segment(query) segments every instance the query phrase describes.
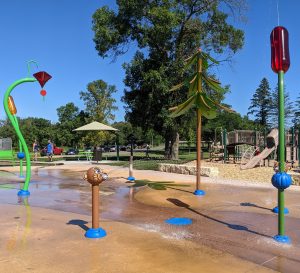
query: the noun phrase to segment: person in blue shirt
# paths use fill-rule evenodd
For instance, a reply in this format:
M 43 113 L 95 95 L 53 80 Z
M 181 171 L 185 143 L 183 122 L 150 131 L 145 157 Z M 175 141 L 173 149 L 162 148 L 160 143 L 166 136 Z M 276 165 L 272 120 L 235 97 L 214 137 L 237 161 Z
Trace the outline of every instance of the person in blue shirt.
M 51 141 L 52 140 L 48 140 L 47 148 L 47 152 L 48 160 L 51 161 L 52 161 L 53 151 L 53 145 Z

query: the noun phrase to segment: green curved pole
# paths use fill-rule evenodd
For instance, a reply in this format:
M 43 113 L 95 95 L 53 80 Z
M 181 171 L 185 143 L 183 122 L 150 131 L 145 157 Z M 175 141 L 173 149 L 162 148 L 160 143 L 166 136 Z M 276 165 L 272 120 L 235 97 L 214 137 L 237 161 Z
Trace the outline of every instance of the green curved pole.
M 20 177 L 23 177 L 23 161 L 24 160 L 20 159 Z M 21 141 L 19 139 L 19 152 L 23 152 L 23 149 Z M 19 126 L 17 118 L 14 114 L 13 116 L 15 121 L 15 125 L 19 128 Z
M 29 184 L 31 176 L 31 168 L 29 151 L 24 138 L 19 128 L 14 119 L 14 116 L 10 113 L 8 105 L 8 99 L 10 95 L 10 94 L 15 87 L 23 83 L 28 82 L 33 82 L 38 81 L 34 78 L 24 78 L 14 82 L 13 84 L 9 86 L 5 93 L 3 102 L 5 111 L 14 128 L 24 150 L 26 162 L 26 175 L 24 184 L 23 189 L 23 191 L 28 191 Z

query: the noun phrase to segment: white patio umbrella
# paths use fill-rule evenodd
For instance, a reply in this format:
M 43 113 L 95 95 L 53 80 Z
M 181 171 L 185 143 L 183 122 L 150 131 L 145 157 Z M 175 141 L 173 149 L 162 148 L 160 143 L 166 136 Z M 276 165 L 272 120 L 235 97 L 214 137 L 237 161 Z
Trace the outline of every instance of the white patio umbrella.
M 90 123 L 86 125 L 85 125 L 73 130 L 74 131 L 89 131 L 93 130 L 98 131 L 118 131 L 118 129 L 112 127 L 99 122 L 94 121 Z
M 74 131 L 115 131 L 115 132 L 120 130 L 117 129 L 99 122 L 94 121 L 90 123 L 86 125 L 85 125 L 73 130 Z M 117 160 L 119 160 L 119 148 L 117 144 L 117 150 L 116 148 L 117 156 Z

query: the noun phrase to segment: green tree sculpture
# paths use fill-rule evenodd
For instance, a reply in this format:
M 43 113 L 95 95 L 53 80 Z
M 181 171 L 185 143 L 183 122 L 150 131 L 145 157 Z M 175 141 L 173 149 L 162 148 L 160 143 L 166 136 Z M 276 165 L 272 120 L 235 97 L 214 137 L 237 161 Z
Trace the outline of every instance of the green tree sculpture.
M 218 62 L 207 54 L 203 52 L 199 49 L 193 56 L 189 58 L 183 70 L 188 70 L 192 66 L 196 66 L 196 71 L 185 81 L 173 87 L 170 91 L 173 91 L 181 88 L 184 86 L 188 86 L 188 99 L 180 105 L 173 107 L 168 110 L 172 111 L 170 116 L 175 117 L 179 116 L 185 113 L 193 107 L 196 107 L 197 117 L 197 160 L 196 189 L 194 193 L 196 195 L 203 195 L 206 193 L 202 190 L 200 190 L 200 183 L 201 161 L 201 117 L 202 115 L 209 119 L 215 118 L 217 114 L 217 110 L 220 108 L 230 112 L 234 112 L 234 111 L 220 104 L 213 100 L 206 94 L 204 89 L 201 83 L 205 83 L 210 89 L 212 89 L 217 92 L 224 92 L 224 89 L 220 86 L 220 82 L 208 76 L 207 72 L 208 66 L 209 68 L 208 61 L 209 60 L 214 63 L 218 64 Z

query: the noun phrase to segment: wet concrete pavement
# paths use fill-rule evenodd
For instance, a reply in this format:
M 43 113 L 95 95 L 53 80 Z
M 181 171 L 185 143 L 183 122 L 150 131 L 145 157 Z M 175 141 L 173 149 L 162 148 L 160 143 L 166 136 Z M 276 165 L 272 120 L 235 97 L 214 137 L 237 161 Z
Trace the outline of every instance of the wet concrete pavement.
M 237 272 L 261 272 L 261 266 L 281 272 L 299 272 L 300 258 L 300 208 L 299 199 L 300 191 L 296 189 L 286 190 L 286 206 L 290 209 L 290 214 L 286 216 L 286 234 L 292 238 L 292 246 L 277 244 L 272 238 L 277 232 L 277 216 L 270 211 L 276 204 L 277 197 L 275 189 L 271 186 L 242 186 L 227 184 L 214 184 L 206 178 L 201 187 L 206 191 L 207 195 L 203 197 L 193 196 L 194 184 L 184 182 L 184 186 L 169 185 L 166 190 L 155 190 L 148 187 L 130 187 L 135 184 L 125 182 L 122 173 L 114 172 L 109 180 L 100 185 L 100 219 L 127 224 L 148 233 L 158 235 L 167 240 L 179 242 L 190 242 L 200 247 L 205 247 L 233 255 L 242 259 L 252 262 L 259 267 L 249 267 L 246 271 L 242 267 Z M 88 219 L 91 214 L 91 188 L 82 178 L 82 172 L 38 169 L 33 174 L 30 190 L 31 194 L 28 202 L 31 208 L 42 208 L 85 215 L 84 219 Z M 22 203 L 16 195 L 17 190 L 11 189 L 10 187 L 18 188 L 17 176 L 0 176 L 0 183 L 7 186 L 0 189 L 0 203 L 14 205 Z M 188 217 L 192 219 L 192 225 L 186 226 L 176 226 L 168 225 L 163 221 L 172 217 Z M 212 265 L 217 259 L 214 254 L 210 256 Z M 192 268 L 179 272 L 198 272 Z M 210 272 L 225 272 L 221 266 L 218 271 Z M 161 268 L 161 272 L 170 272 Z

